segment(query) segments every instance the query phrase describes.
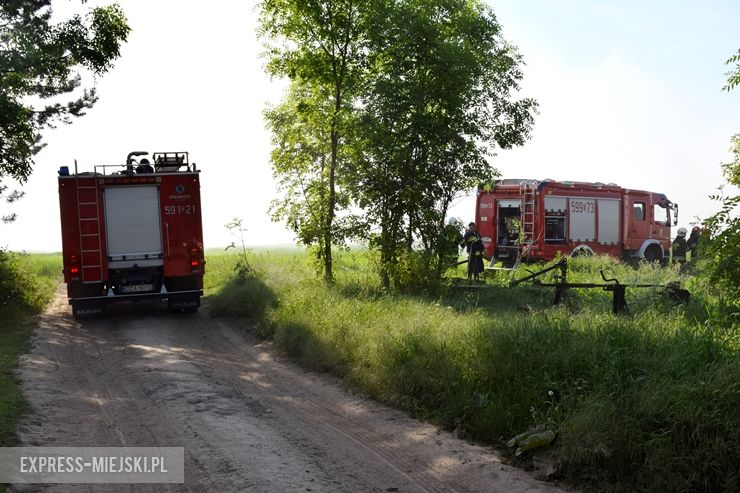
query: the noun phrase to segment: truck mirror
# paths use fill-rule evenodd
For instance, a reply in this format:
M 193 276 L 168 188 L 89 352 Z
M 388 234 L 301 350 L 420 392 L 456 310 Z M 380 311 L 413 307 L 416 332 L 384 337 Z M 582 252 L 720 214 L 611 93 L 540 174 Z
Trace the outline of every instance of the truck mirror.
M 673 224 L 675 227 L 678 223 L 678 204 L 673 203 L 673 213 L 674 211 L 673 220 Z

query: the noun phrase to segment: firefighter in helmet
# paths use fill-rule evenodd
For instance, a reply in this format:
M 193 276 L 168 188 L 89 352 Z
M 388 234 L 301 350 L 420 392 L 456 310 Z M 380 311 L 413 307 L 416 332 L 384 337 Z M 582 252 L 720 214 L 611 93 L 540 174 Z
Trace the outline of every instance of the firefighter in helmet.
M 685 264 L 686 260 L 686 255 L 688 247 L 686 239 L 687 229 L 683 227 L 678 229 L 676 237 L 672 243 L 671 248 L 673 261 L 681 264 Z
M 475 222 L 470 222 L 467 230 L 463 238 L 462 244 L 468 253 L 468 281 L 474 280 L 478 281 L 480 273 L 484 271 L 483 260 L 484 246 L 477 230 L 477 226 Z
M 689 237 L 687 241 L 687 246 L 691 254 L 691 260 L 693 261 L 697 259 L 699 255 L 698 250 L 699 240 L 701 232 L 701 228 L 698 226 L 694 226 Z

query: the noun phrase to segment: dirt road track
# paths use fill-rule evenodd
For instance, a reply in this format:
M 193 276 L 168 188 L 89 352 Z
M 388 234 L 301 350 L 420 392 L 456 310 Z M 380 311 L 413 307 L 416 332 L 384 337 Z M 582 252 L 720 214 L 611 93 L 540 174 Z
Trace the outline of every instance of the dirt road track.
M 533 480 L 527 473 L 502 464 L 490 449 L 470 445 L 445 432 L 343 390 L 333 378 L 308 372 L 272 354 L 267 345 L 241 329 L 205 315 L 173 315 L 154 305 L 116 305 L 105 318 L 75 323 L 61 289 L 35 331 L 31 353 L 24 357 L 20 370 L 23 390 L 32 407 L 18 430 L 24 446 L 185 446 L 185 485 L 50 486 L 47 491 L 176 491 L 451 492 L 455 491 L 546 492 L 560 491 L 555 486 Z M 10 491 L 37 491 L 40 485 L 14 485 Z

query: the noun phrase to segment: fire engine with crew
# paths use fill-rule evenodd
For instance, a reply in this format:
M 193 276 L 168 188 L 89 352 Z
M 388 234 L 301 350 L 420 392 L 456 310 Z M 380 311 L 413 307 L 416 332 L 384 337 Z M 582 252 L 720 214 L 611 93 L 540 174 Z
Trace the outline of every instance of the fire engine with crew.
M 95 166 L 93 172 L 77 172 L 77 163 L 72 174 L 67 166 L 60 167 L 58 179 L 63 253 L 63 273 L 74 316 L 100 312 L 106 304 L 121 300 L 138 300 L 152 298 L 167 300 L 168 308 L 174 311 L 194 312 L 200 306 L 205 262 L 203 243 L 200 196 L 200 172 L 194 163 L 190 164 L 187 152 L 167 152 L 153 153 L 150 161 L 145 157 L 150 153 L 137 151 L 129 154 L 124 165 L 108 166 Z
M 476 219 L 487 257 L 511 267 L 520 261 L 551 260 L 559 254 L 576 256 L 581 255 L 606 254 L 627 259 L 644 259 L 650 261 L 660 261 L 667 257 L 670 250 L 671 225 L 676 225 L 678 220 L 678 206 L 661 193 L 623 188 L 614 184 L 522 179 L 504 179 L 490 186 L 480 186 L 477 192 Z

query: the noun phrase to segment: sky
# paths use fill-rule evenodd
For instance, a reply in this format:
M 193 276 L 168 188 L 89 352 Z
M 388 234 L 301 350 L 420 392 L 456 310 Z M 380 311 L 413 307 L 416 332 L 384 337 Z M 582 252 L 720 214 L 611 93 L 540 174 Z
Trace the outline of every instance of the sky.
M 528 178 L 602 182 L 663 193 L 680 206 L 680 225 L 687 226 L 719 209 L 708 197 L 724 182 L 719 164 L 730 160 L 730 137 L 740 131 L 740 88 L 728 93 L 720 90 L 726 82 L 724 61 L 740 49 L 740 3 L 735 0 L 681 1 L 489 0 L 507 40 L 519 48 L 526 64 L 520 96 L 535 98 L 540 104 L 531 140 L 520 148 L 499 151 L 491 160 L 504 178 Z M 27 195 L 11 208 L 0 206 L 3 213 L 16 212 L 19 220 L 10 225 L 0 225 L 0 247 L 30 251 L 61 251 L 56 171 L 77 161 L 79 171 L 91 171 L 94 164 L 122 164 L 130 151 L 187 151 L 200 168 L 205 247 L 222 247 L 233 241 L 224 225 L 236 216 L 244 220 L 249 245 L 292 245 L 295 236 L 281 224 L 272 222 L 267 210 L 276 193 L 269 162 L 271 140 L 261 115 L 267 103 L 278 101 L 286 84 L 267 77 L 256 32 L 257 6 L 255 0 L 119 0 L 133 30 L 111 72 L 86 82 L 96 88 L 101 100 L 83 118 L 43 133 L 47 146 L 36 156 L 33 176 L 23 188 Z M 450 214 L 467 221 L 474 219 L 474 190 L 456 202 Z M 77 0 L 54 0 L 54 14 L 60 19 L 85 9 Z M 86 6 L 110 3 L 91 0 Z

